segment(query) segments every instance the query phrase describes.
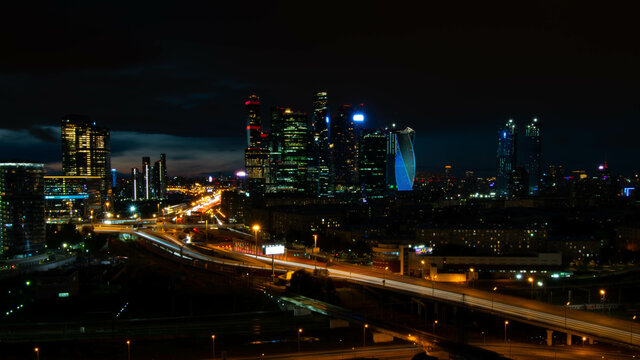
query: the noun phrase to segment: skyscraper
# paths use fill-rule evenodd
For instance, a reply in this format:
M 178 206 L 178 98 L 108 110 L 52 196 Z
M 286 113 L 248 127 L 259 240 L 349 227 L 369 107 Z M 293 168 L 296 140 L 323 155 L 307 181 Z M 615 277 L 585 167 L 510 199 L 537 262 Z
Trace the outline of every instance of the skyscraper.
M 330 172 L 330 168 L 329 129 L 328 100 L 327 92 L 317 92 L 314 96 L 312 121 L 310 134 L 311 138 L 310 145 L 311 146 L 310 153 L 309 173 L 310 185 L 312 193 L 319 196 L 329 196 L 332 192 L 332 178 Z
M 408 127 L 403 130 L 397 130 L 393 129 L 389 131 L 387 139 L 387 158 L 388 163 L 387 168 L 390 173 L 387 177 L 390 186 L 399 191 L 412 191 L 415 178 L 415 157 L 413 145 L 415 137 L 415 131 Z
M 496 180 L 496 191 L 498 196 L 503 197 L 508 197 L 511 195 L 512 177 L 517 165 L 517 135 L 515 122 L 510 118 L 499 133 L 497 155 L 497 166 L 498 168 Z
M 62 169 L 65 176 L 99 176 L 103 179 L 101 182 L 100 191 L 105 198 L 111 183 L 110 176 L 110 132 L 108 129 L 96 126 L 96 122 L 91 122 L 87 116 L 75 115 L 67 115 L 61 120 L 62 154 Z
M 166 154 L 162 153 L 160 159 L 154 163 L 153 172 L 153 192 L 156 199 L 166 199 L 167 177 Z
M 275 183 L 271 185 L 272 191 L 279 192 L 292 192 L 299 193 L 308 191 L 307 173 L 309 162 L 309 147 L 310 141 L 307 123 L 307 117 L 306 113 L 294 111 L 288 108 L 277 107 L 272 109 L 272 124 L 271 131 L 270 150 L 272 151 L 271 164 L 274 170 L 272 175 L 275 179 Z
M 262 147 L 262 128 L 260 110 L 260 98 L 256 95 L 250 95 L 248 100 L 245 103 L 246 108 L 248 113 L 247 124 L 247 147 L 258 148 Z
M 245 156 L 246 188 L 249 194 L 262 193 L 266 192 L 266 184 L 269 173 L 269 150 L 265 148 L 264 140 L 266 136 L 262 130 L 260 111 L 260 101 L 258 95 L 251 95 L 245 103 L 248 115 L 247 120 L 247 147 L 245 150 Z
M 45 210 L 44 187 L 44 165 L 31 163 L 0 163 L 0 256 L 4 257 L 13 256 L 25 256 L 44 249 L 45 239 Z
M 531 123 L 527 125 L 525 132 L 525 140 L 526 146 L 525 151 L 526 157 L 526 169 L 528 173 L 528 192 L 530 195 L 534 195 L 538 192 L 542 176 L 541 165 L 541 124 L 536 117 L 534 118 Z
M 334 180 L 336 191 L 347 191 L 349 187 L 357 184 L 358 175 L 357 170 L 357 154 L 353 114 L 353 108 L 349 105 L 342 105 L 337 112 L 332 118 L 330 124 L 330 141 L 331 155 L 333 167 Z
M 140 176 L 140 172 L 138 168 L 134 167 L 132 168 L 131 169 L 131 199 L 135 201 L 139 200 L 141 196 Z
M 387 150 L 386 152 L 387 136 L 382 130 L 364 130 L 360 143 L 359 166 L 359 171 L 360 181 L 364 194 L 368 197 L 382 197 L 387 188 L 386 170 Z
M 152 192 L 152 186 L 151 188 L 152 183 L 151 179 L 152 173 L 150 157 L 142 157 L 142 186 L 143 190 L 141 195 L 143 199 L 147 200 L 151 199 L 153 195 Z

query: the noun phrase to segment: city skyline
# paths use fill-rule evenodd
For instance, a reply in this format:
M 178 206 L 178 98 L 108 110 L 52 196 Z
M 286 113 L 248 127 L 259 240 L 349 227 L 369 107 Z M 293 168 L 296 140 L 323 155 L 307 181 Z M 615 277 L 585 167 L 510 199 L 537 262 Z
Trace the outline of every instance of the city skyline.
M 100 8 L 96 5 L 43 6 L 30 9 L 30 21 L 22 21 L 27 9 L 13 3 L 9 12 L 15 15 L 1 26 L 7 27 L 7 56 L 0 60 L 0 92 L 4 94 L 0 101 L 5 116 L 0 121 L 1 150 L 7 158 L 20 157 L 53 164 L 51 140 L 60 138 L 53 128 L 64 113 L 85 114 L 114 133 L 114 167 L 135 162 L 142 154 L 167 152 L 176 174 L 196 175 L 198 164 L 208 172 L 217 170 L 231 172 L 242 167 L 245 116 L 243 103 L 248 94 L 257 93 L 268 106 L 285 106 L 311 113 L 310 97 L 320 88 L 330 93 L 334 104 L 365 103 L 374 128 L 392 121 L 411 125 L 417 132 L 416 148 L 418 168 L 438 169 L 451 164 L 455 172 L 495 169 L 495 129 L 511 117 L 523 127 L 535 116 L 545 122 L 543 165 L 562 164 L 567 168 L 590 171 L 606 160 L 614 171 L 628 174 L 636 170 L 632 161 L 639 150 L 633 134 L 638 132 L 638 51 L 632 37 L 638 26 L 624 9 L 564 5 L 470 4 L 466 6 L 423 5 L 410 12 L 400 6 L 379 7 L 349 4 L 334 12 L 330 6 L 311 13 L 304 4 L 265 4 L 186 7 L 178 11 L 157 3 L 148 17 L 145 6 Z M 330 18 L 333 25 L 317 36 L 313 25 Z M 22 136 L 35 146 L 30 150 L 9 141 Z M 178 153 L 174 151 L 195 142 L 203 151 Z M 41 159 L 32 155 L 45 152 L 51 153 Z M 158 19 L 171 20 L 169 29 Z M 238 22 L 238 14 L 251 21 Z M 296 25 L 296 31 L 290 31 L 289 22 Z M 116 145 L 118 134 L 125 140 Z M 301 56 L 287 57 L 293 51 Z M 165 147 L 157 141 L 171 142 Z

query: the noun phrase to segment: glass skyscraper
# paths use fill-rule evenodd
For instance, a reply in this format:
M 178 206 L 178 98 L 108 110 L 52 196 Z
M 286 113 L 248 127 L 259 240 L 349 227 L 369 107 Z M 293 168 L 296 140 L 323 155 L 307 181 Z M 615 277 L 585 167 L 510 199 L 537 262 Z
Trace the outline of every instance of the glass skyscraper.
M 310 185 L 312 193 L 319 196 L 329 196 L 332 192 L 332 179 L 330 169 L 331 162 L 329 144 L 329 126 L 328 97 L 326 92 L 318 92 L 314 95 L 313 106 L 313 112 L 310 136 L 311 136 L 310 147 L 311 147 L 309 157 L 310 161 L 308 170 L 309 172 Z
M 364 130 L 362 136 L 360 143 L 359 166 L 359 170 L 360 182 L 365 196 L 370 197 L 382 197 L 387 188 L 386 168 L 387 154 L 386 148 L 387 136 L 382 130 Z
M 0 163 L 0 257 L 21 256 L 27 256 L 44 249 L 45 241 L 45 210 L 44 187 L 44 165 L 32 163 Z
M 496 194 L 500 197 L 508 197 L 511 195 L 512 179 L 513 173 L 516 169 L 517 163 L 517 135 L 515 122 L 511 119 L 509 119 L 503 128 L 500 130 L 498 139 L 497 160 L 497 165 L 498 169 L 496 179 Z
M 355 134 L 355 128 L 353 120 L 354 111 L 351 105 L 342 105 L 337 112 L 332 118 L 330 124 L 330 145 L 335 187 L 336 192 L 343 192 L 356 185 L 358 180 L 357 165 L 357 148 Z
M 415 139 L 415 131 L 408 127 L 402 130 L 390 130 L 387 136 L 387 158 L 389 163 L 387 168 L 391 173 L 387 174 L 389 185 L 399 191 L 412 191 L 414 182 L 416 169 L 415 156 L 413 144 Z
M 525 132 L 525 137 L 526 145 L 525 149 L 526 157 L 526 169 L 528 172 L 528 192 L 530 195 L 534 195 L 538 193 L 539 188 L 542 176 L 541 167 L 541 124 L 537 118 L 534 118 L 527 126 Z
M 111 167 L 110 150 L 110 131 L 105 128 L 97 126 L 95 122 L 91 122 L 87 116 L 75 115 L 67 115 L 61 120 L 62 165 L 62 169 L 65 176 L 98 176 L 102 178 L 100 188 L 103 198 L 106 196 L 111 184 L 110 174 Z
M 262 130 L 260 110 L 260 98 L 256 95 L 251 95 L 245 103 L 248 115 L 247 120 L 247 147 L 245 150 L 245 156 L 246 188 L 249 194 L 256 193 L 265 193 L 267 182 L 269 175 L 269 151 L 266 147 L 263 140 L 265 139 L 266 135 Z

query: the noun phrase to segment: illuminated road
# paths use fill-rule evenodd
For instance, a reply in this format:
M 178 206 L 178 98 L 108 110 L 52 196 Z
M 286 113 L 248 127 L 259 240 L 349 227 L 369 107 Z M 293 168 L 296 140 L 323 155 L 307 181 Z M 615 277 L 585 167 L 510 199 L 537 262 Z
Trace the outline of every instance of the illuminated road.
M 577 336 L 581 336 L 635 346 L 640 344 L 640 329 L 632 328 L 633 323 L 608 317 L 603 315 L 568 309 L 535 301 L 501 295 L 495 293 L 446 284 L 440 284 L 418 279 L 382 273 L 365 268 L 334 263 L 323 263 L 313 264 L 276 259 L 275 263 L 280 270 L 325 268 L 329 276 L 389 289 L 450 302 L 491 313 L 510 319 L 525 322 L 556 331 L 569 332 Z M 177 256 L 211 262 L 229 266 L 237 266 L 255 269 L 271 270 L 270 265 L 272 258 L 258 255 L 258 258 L 266 263 L 262 265 L 247 261 L 228 260 L 202 254 L 185 246 L 168 235 L 146 230 L 142 231 L 123 226 L 96 226 L 95 232 L 123 232 L 135 234 L 153 242 Z M 240 257 L 249 255 L 236 252 Z M 251 255 L 252 260 L 256 259 L 255 255 Z
M 360 348 L 336 350 L 308 352 L 304 352 L 275 355 L 266 355 L 259 358 L 264 359 L 282 360 L 289 359 L 319 359 L 334 360 L 362 358 L 388 359 L 407 360 L 411 359 L 414 355 L 420 351 L 417 347 L 404 345 L 404 346 L 393 345 L 391 346 L 379 346 Z M 241 360 L 253 360 L 257 358 L 255 356 L 251 357 L 231 357 L 228 359 Z

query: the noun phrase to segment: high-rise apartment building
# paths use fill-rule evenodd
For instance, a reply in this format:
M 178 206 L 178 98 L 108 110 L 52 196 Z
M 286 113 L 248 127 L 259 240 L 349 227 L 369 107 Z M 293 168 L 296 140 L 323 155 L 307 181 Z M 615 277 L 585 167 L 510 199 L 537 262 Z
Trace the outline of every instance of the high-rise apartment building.
M 530 124 L 528 124 L 525 130 L 525 142 L 526 146 L 525 150 L 526 158 L 526 169 L 528 173 L 528 191 L 529 195 L 534 195 L 538 192 L 542 176 L 541 165 L 541 123 L 535 117 Z
M 499 133 L 497 155 L 497 165 L 498 169 L 496 179 L 496 191 L 498 196 L 503 197 L 507 197 L 511 196 L 512 179 L 513 173 L 516 169 L 517 165 L 517 135 L 515 122 L 510 118 Z
M 62 169 L 65 176 L 100 176 L 103 180 L 101 181 L 100 190 L 104 198 L 110 187 L 111 182 L 110 175 L 111 166 L 110 162 L 110 130 L 97 126 L 95 122 L 91 122 L 87 116 L 75 115 L 67 115 L 62 118 L 61 125 L 62 151 Z
M 45 210 L 44 187 L 44 165 L 31 163 L 0 163 L 0 257 L 27 256 L 44 249 L 45 241 Z
M 44 192 L 46 219 L 46 223 L 65 224 L 71 222 L 79 222 L 90 217 L 92 213 L 96 215 L 100 212 L 101 208 L 100 193 L 99 189 L 102 178 L 97 176 L 63 176 L 54 175 L 50 176 L 44 176 Z

